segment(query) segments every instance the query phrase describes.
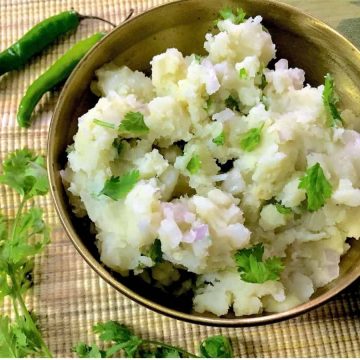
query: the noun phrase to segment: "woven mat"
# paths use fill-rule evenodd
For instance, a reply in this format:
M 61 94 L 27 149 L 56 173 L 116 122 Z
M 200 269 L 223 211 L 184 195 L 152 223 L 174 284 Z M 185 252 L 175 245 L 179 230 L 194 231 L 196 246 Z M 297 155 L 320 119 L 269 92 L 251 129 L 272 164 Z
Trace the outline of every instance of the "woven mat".
M 62 229 L 49 196 L 41 200 L 40 204 L 46 212 L 46 220 L 53 227 L 52 242 L 45 254 L 37 259 L 34 278 L 35 282 L 34 289 L 27 298 L 28 306 L 37 312 L 45 339 L 53 353 L 59 357 L 72 357 L 71 348 L 77 341 L 94 342 L 95 338 L 90 329 L 94 323 L 111 319 L 118 320 L 132 326 L 140 336 L 163 340 L 183 347 L 195 352 L 201 339 L 214 334 L 223 334 L 231 337 L 236 355 L 240 357 L 360 357 L 360 296 L 359 281 L 327 304 L 300 317 L 277 324 L 241 329 L 223 329 L 192 325 L 159 315 L 131 301 L 115 291 L 95 274 L 76 251 Z M 73 43 L 96 31 L 110 29 L 100 22 L 84 21 L 76 33 L 61 39 L 21 70 L 5 75 L 0 81 L 0 161 L 11 151 L 25 146 L 45 154 L 49 122 L 58 96 L 58 91 L 45 96 L 37 109 L 36 124 L 28 131 L 20 130 L 16 124 L 16 110 L 21 96 L 32 81 Z M 0 0 L 0 48 L 4 49 L 34 24 L 51 15 L 73 7 L 81 13 L 101 16 L 118 24 L 133 7 L 137 14 L 169 0 Z M 320 18 L 343 33 L 360 47 L 360 1 L 340 0 L 287 0 L 286 2 L 295 5 Z M 0 211 L 6 215 L 13 216 L 19 200 L 8 188 L 0 187 Z M 11 314 L 9 304 L 5 303 L 2 310 Z

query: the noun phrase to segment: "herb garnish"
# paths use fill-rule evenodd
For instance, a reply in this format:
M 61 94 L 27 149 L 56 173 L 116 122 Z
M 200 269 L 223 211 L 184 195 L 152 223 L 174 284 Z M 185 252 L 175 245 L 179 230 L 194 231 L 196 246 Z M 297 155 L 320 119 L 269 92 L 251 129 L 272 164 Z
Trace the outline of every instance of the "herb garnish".
M 140 178 L 140 174 L 138 170 L 128 171 L 125 175 L 115 177 L 113 176 L 105 182 L 104 188 L 101 190 L 100 194 L 105 195 L 116 201 L 121 199 L 125 197 L 134 187 Z
M 50 242 L 49 231 L 42 218 L 42 209 L 32 206 L 29 210 L 25 210 L 26 204 L 35 197 L 45 195 L 49 188 L 44 157 L 34 155 L 29 149 L 22 149 L 9 154 L 3 164 L 3 174 L 0 178 L 0 183 L 7 185 L 21 195 L 21 201 L 14 219 L 6 219 L 0 215 L 0 301 L 9 296 L 14 309 L 15 320 L 11 321 L 7 316 L 0 315 L 0 357 L 40 357 L 53 357 L 45 343 L 35 321 L 27 308 L 23 297 L 26 291 L 32 286 L 31 275 L 34 263 L 33 257 L 42 252 L 45 246 Z
M 284 268 L 284 266 L 280 258 L 275 256 L 267 259 L 263 261 L 264 248 L 263 244 L 259 243 L 251 248 L 238 250 L 235 255 L 235 261 L 242 280 L 246 282 L 255 283 L 263 283 L 270 280 L 280 280 L 280 274 Z
M 139 112 L 129 112 L 125 114 L 125 115 L 119 126 L 119 131 L 122 132 L 129 132 L 135 134 L 143 134 L 148 133 L 149 129 L 145 123 L 143 114 Z
M 194 155 L 193 155 L 186 167 L 187 169 L 192 175 L 197 173 L 201 168 L 202 163 L 199 156 L 196 154 Z
M 342 124 L 343 122 L 342 118 L 338 110 L 336 105 L 338 102 L 338 98 L 335 93 L 334 86 L 334 81 L 333 77 L 328 73 L 325 77 L 325 84 L 322 96 L 324 105 L 327 113 L 329 126 L 334 127 Z
M 120 351 L 124 352 L 126 357 L 161 358 L 169 357 L 174 358 L 186 357 L 197 358 L 198 356 L 178 347 L 158 341 L 143 339 L 135 335 L 127 326 L 115 321 L 109 321 L 105 323 L 99 323 L 93 327 L 94 332 L 99 335 L 101 340 L 111 342 L 112 346 L 106 350 L 100 350 L 97 345 L 88 345 L 81 343 L 76 346 L 73 351 L 81 358 L 97 357 L 98 358 L 108 358 L 118 356 Z M 233 353 L 231 344 L 228 338 L 221 336 L 213 336 L 208 338 L 201 343 L 200 350 L 201 356 L 209 358 L 231 357 Z
M 220 9 L 219 15 L 223 20 L 227 20 L 227 19 L 231 20 L 234 24 L 239 24 L 243 23 L 246 19 L 246 13 L 242 10 L 244 9 L 238 8 L 236 9 L 235 14 L 232 9 L 227 7 L 221 10 Z
M 306 191 L 307 203 L 307 209 L 311 212 L 316 211 L 325 205 L 326 200 L 330 198 L 332 194 L 332 186 L 326 178 L 322 168 L 318 162 L 306 171 L 305 175 L 301 178 L 298 187 L 299 189 L 303 189 Z
M 212 140 L 212 142 L 218 146 L 224 145 L 225 141 L 225 135 L 223 131 L 221 133 Z
M 264 126 L 264 124 L 258 128 L 253 128 L 248 131 L 244 134 L 242 136 L 240 140 L 240 145 L 241 149 L 247 152 L 251 152 L 252 151 L 260 144 L 261 140 L 261 133 Z
M 239 71 L 239 77 L 242 79 L 247 79 L 248 77 L 248 73 L 247 69 L 243 68 L 242 67 Z

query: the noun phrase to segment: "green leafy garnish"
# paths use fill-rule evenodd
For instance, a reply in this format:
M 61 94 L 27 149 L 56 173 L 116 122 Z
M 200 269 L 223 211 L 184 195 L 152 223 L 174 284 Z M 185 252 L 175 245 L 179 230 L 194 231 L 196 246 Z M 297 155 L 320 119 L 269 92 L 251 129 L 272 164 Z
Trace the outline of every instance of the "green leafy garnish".
M 248 131 L 244 134 L 242 136 L 240 140 L 240 145 L 241 149 L 247 152 L 251 152 L 252 151 L 260 144 L 261 140 L 261 134 L 264 124 L 258 128 L 253 128 Z
M 138 170 L 128 171 L 125 175 L 115 177 L 113 176 L 105 182 L 104 188 L 99 193 L 107 196 L 116 201 L 125 197 L 134 187 L 140 178 L 140 174 Z
M 85 345 L 87 344 L 80 342 L 82 343 L 77 344 L 73 351 L 76 352 L 79 358 L 105 358 L 106 356 L 106 351 L 100 350 L 98 346 L 94 344 L 92 345 Z
M 325 75 L 325 84 L 322 96 L 324 105 L 327 113 L 329 126 L 334 127 L 342 124 L 343 122 L 342 118 L 336 105 L 339 100 L 335 93 L 334 86 L 334 81 L 333 77 L 329 74 Z
M 14 219 L 6 219 L 0 215 L 0 300 L 8 297 L 14 309 L 15 318 L 12 322 L 7 316 L 0 315 L 0 357 L 52 357 L 33 318 L 27 309 L 24 299 L 25 292 L 32 286 L 31 275 L 34 263 L 33 257 L 41 252 L 50 241 L 48 228 L 45 224 L 42 217 L 42 211 L 31 203 L 29 210 L 24 210 L 30 200 L 37 196 L 45 195 L 49 188 L 44 158 L 36 155 L 26 148 L 9 154 L 3 164 L 3 173 L 0 177 L 0 183 L 7 185 L 20 194 L 21 200 Z
M 98 334 L 101 340 L 111 342 L 111 346 L 106 350 L 101 350 L 95 345 L 90 346 L 83 343 L 78 344 L 73 350 L 80 357 L 104 357 L 102 358 L 118 357 L 121 352 L 125 353 L 126 357 L 135 358 L 133 357 L 152 358 L 177 358 L 184 357 L 197 358 L 198 356 L 178 347 L 158 341 L 153 340 L 143 339 L 135 335 L 132 330 L 125 325 L 115 321 L 107 321 L 109 322 L 97 324 L 93 327 L 94 332 Z M 232 349 L 230 341 L 226 337 L 220 336 L 214 336 L 202 341 L 200 351 L 202 357 L 228 357 L 232 356 Z
M 100 126 L 107 128 L 114 129 L 117 127 L 114 124 L 104 121 L 98 119 L 94 119 L 93 122 L 95 124 L 99 126 Z
M 263 244 L 259 243 L 251 248 L 238 250 L 235 255 L 235 261 L 242 280 L 246 282 L 255 283 L 263 283 L 270 280 L 280 280 L 280 274 L 284 268 L 284 266 L 280 258 L 275 256 L 267 259 L 268 260 L 263 261 L 264 248 Z
M 248 77 L 248 73 L 247 69 L 243 68 L 242 67 L 239 71 L 239 75 L 241 79 L 247 79 Z
M 212 141 L 214 143 L 218 146 L 224 145 L 225 141 L 225 136 L 223 130 L 219 135 L 215 137 Z
M 194 54 L 194 58 L 197 63 L 201 63 L 203 57 L 197 54 Z
M 239 103 L 231 94 L 225 101 L 225 103 L 226 107 L 232 110 L 236 110 L 236 111 L 240 112 L 240 108 Z
M 265 89 L 265 88 L 268 84 L 268 82 L 267 82 L 265 74 L 262 73 L 261 76 L 261 80 L 260 87 L 262 90 Z
M 231 344 L 229 338 L 219 335 L 215 335 L 217 336 L 212 336 L 203 341 L 200 346 L 200 352 L 202 357 L 207 358 L 229 358 L 233 357 L 233 353 Z
M 149 129 L 145 123 L 143 114 L 139 112 L 128 112 L 124 117 L 120 124 L 119 129 L 120 132 L 127 132 L 135 134 L 144 134 L 148 133 Z
M 155 264 L 159 263 L 163 261 L 163 255 L 161 245 L 161 241 L 158 239 L 157 238 L 151 246 L 148 255 L 153 261 Z
M 244 9 L 238 8 L 236 9 L 235 14 L 232 10 L 232 9 L 227 7 L 221 10 L 220 9 L 219 15 L 223 20 L 227 20 L 227 19 L 231 20 L 234 24 L 239 24 L 244 22 L 246 18 L 246 13 L 242 10 Z
M 276 203 L 275 205 L 276 209 L 280 214 L 287 215 L 292 213 L 292 209 L 283 205 L 280 203 Z
M 45 160 L 43 157 L 34 155 L 30 150 L 26 149 L 17 150 L 9 155 L 3 163 L 3 175 L 0 176 L 0 183 L 8 185 L 21 195 L 29 199 L 34 196 L 40 195 L 44 195 L 48 192 L 49 188 L 45 166 Z
M 307 203 L 307 209 L 311 212 L 316 211 L 325 205 L 326 200 L 330 198 L 332 194 L 332 186 L 326 178 L 322 168 L 318 162 L 306 171 L 305 175 L 301 178 L 298 187 L 299 189 L 303 189 L 306 191 Z
M 202 163 L 199 156 L 196 154 L 194 155 L 193 155 L 186 167 L 187 169 L 192 175 L 197 173 L 201 168 Z
M 120 138 L 115 138 L 112 144 L 113 147 L 117 150 L 117 154 L 120 155 L 124 147 L 123 140 Z

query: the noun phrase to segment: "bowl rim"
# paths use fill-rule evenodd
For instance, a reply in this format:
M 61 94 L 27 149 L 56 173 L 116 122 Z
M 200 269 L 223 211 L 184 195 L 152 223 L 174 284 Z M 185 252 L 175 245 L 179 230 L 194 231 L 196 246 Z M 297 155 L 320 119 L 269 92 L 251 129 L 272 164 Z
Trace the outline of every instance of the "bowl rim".
M 73 227 L 71 222 L 63 214 L 67 210 L 62 208 L 58 189 L 56 189 L 55 183 L 55 172 L 52 165 L 55 158 L 53 149 L 51 145 L 55 136 L 55 123 L 59 121 L 59 116 L 60 110 L 63 104 L 67 89 L 75 76 L 77 71 L 92 55 L 102 44 L 108 37 L 131 22 L 164 8 L 193 0 L 176 0 L 150 9 L 139 14 L 120 24 L 101 39 L 83 58 L 75 68 L 67 80 L 61 92 L 58 100 L 51 120 L 48 134 L 47 149 L 47 169 L 50 185 L 51 196 L 61 223 L 71 241 L 76 249 L 92 269 L 104 280 L 115 289 L 137 303 L 144 306 L 149 309 L 172 318 L 199 325 L 222 327 L 245 327 L 259 325 L 264 325 L 286 320 L 305 313 L 327 302 L 346 288 L 360 277 L 360 267 L 354 267 L 342 277 L 336 287 L 329 289 L 324 293 L 315 298 L 310 300 L 303 304 L 282 312 L 263 315 L 254 315 L 250 317 L 227 318 L 217 317 L 208 317 L 186 313 L 163 306 L 140 295 L 123 284 L 114 278 L 101 262 L 95 259 L 88 249 L 81 241 Z M 352 49 L 360 58 L 360 52 L 350 40 L 322 21 L 306 12 L 288 4 L 278 2 L 275 0 L 266 0 L 271 6 L 292 12 L 297 16 L 304 16 L 315 23 L 317 26 L 330 33 Z M 254 2 L 263 2 L 264 0 L 251 0 Z

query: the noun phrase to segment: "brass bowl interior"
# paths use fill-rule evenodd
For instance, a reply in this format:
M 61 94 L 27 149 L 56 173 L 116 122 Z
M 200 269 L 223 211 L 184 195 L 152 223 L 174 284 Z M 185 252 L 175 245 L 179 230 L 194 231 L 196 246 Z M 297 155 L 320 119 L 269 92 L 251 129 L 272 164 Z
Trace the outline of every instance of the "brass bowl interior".
M 203 44 L 205 32 L 211 31 L 219 10 L 227 5 L 235 9 L 240 6 L 250 15 L 263 15 L 264 24 L 270 32 L 277 47 L 277 58 L 287 58 L 290 65 L 305 69 L 307 82 L 315 86 L 323 83 L 324 75 L 329 71 L 335 78 L 342 108 L 351 108 L 356 114 L 360 114 L 360 52 L 340 35 L 321 22 L 289 6 L 266 0 L 187 0 L 164 5 L 134 18 L 112 31 L 81 61 L 65 85 L 57 105 L 50 128 L 48 146 L 48 168 L 53 198 L 60 218 L 70 238 L 79 252 L 98 274 L 114 287 L 137 302 L 163 314 L 194 323 L 221 326 L 242 326 L 257 325 L 282 320 L 300 314 L 325 302 L 360 276 L 360 241 L 352 241 L 351 250 L 342 258 L 340 276 L 330 284 L 318 290 L 307 303 L 282 313 L 237 318 L 233 316 L 220 318 L 206 314 L 191 314 L 190 309 L 190 299 L 180 302 L 171 297 L 155 291 L 132 277 L 124 278 L 109 271 L 99 261 L 99 256 L 91 235 L 88 230 L 88 221 L 76 219 L 72 214 L 61 180 L 59 172 L 66 164 L 66 147 L 70 144 L 77 129 L 77 119 L 96 103 L 97 98 L 88 90 L 95 71 L 105 63 L 115 60 L 118 65 L 126 65 L 133 69 L 149 72 L 149 63 L 152 57 L 170 47 L 176 47 L 185 54 L 195 53 L 204 54 Z

